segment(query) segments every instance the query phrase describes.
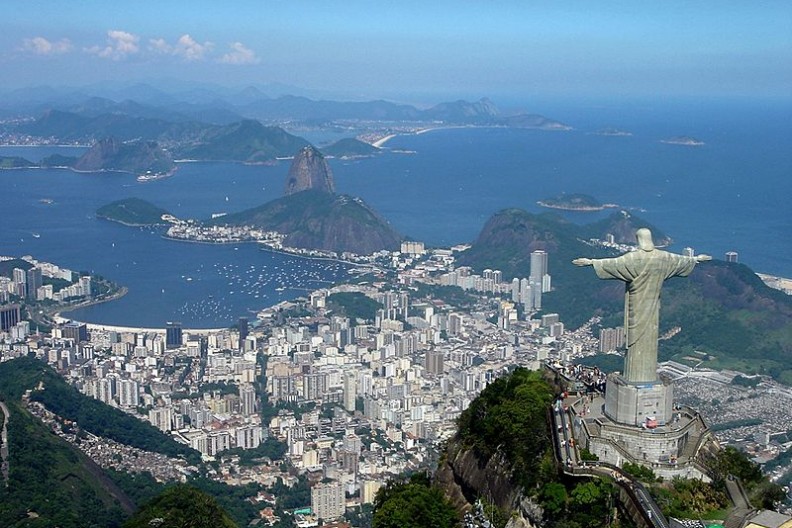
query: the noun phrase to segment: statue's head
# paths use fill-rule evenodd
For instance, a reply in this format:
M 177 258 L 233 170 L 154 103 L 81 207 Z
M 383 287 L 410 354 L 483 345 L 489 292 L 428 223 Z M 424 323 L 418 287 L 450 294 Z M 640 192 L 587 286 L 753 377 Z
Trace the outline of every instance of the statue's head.
M 655 247 L 653 243 L 652 238 L 651 231 L 646 228 L 639 228 L 636 232 L 636 236 L 639 249 L 646 251 L 652 251 Z

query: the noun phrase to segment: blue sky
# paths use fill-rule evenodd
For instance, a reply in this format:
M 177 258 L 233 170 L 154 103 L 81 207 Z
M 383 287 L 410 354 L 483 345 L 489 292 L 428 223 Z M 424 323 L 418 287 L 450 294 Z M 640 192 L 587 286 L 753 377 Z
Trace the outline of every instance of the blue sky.
M 402 98 L 456 96 L 595 96 L 696 95 L 785 96 L 792 93 L 792 2 L 786 1 L 547 1 L 368 1 L 232 0 L 220 2 L 195 0 L 79 1 L 10 0 L 2 3 L 3 30 L 0 34 L 0 88 L 16 88 L 28 85 L 83 85 L 100 81 L 149 82 L 167 78 L 238 86 L 280 83 L 365 98 Z

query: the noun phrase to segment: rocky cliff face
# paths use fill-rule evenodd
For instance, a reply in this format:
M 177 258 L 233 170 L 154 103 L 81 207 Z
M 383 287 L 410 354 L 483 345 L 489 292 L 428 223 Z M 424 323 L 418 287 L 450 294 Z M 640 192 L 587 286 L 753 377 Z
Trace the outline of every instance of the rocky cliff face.
M 496 454 L 486 461 L 479 458 L 473 450 L 464 447 L 452 439 L 446 449 L 446 458 L 440 465 L 435 476 L 435 481 L 459 511 L 470 511 L 472 502 L 478 497 L 488 498 L 504 511 L 515 511 L 519 513 L 510 520 L 509 526 L 515 528 L 528 528 L 541 522 L 542 510 L 535 503 L 524 496 L 520 488 L 514 481 L 511 467 L 502 455 Z
M 294 158 L 287 177 L 284 191 L 287 196 L 306 190 L 322 191 L 331 194 L 335 192 L 334 182 L 331 169 L 321 153 L 312 146 L 306 146 Z

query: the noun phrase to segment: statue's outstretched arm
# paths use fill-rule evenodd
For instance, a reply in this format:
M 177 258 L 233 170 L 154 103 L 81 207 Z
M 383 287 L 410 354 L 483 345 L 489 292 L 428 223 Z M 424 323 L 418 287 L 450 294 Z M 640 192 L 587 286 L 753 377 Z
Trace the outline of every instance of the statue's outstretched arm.
M 695 258 L 697 262 L 703 262 L 712 260 L 712 257 L 708 255 L 704 254 L 700 254 L 702 255 L 697 255 Z
M 577 266 L 588 266 L 593 265 L 593 259 L 585 258 L 577 258 L 572 261 L 573 264 Z

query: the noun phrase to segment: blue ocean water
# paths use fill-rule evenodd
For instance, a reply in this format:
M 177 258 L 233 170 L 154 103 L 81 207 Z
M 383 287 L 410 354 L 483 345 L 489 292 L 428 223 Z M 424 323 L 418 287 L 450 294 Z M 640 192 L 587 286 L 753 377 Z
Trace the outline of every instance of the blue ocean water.
M 414 136 L 398 136 L 385 145 L 392 149 L 416 152 L 333 164 L 338 189 L 362 196 L 401 232 L 433 244 L 446 245 L 475 239 L 485 221 L 497 210 L 516 206 L 533 212 L 548 211 L 537 206 L 535 201 L 562 193 L 588 193 L 601 201 L 620 204 L 672 236 L 675 251 L 688 245 L 721 259 L 726 251 L 738 251 L 741 261 L 762 272 L 792 277 L 792 143 L 792 105 L 732 101 L 621 109 L 598 106 L 553 111 L 552 116 L 576 127 L 568 132 L 503 129 L 445 129 Z M 684 135 L 705 141 L 705 146 L 692 147 L 660 143 L 662 139 Z M 604 127 L 615 127 L 633 134 L 627 137 L 602 136 L 592 133 Z M 566 214 L 576 222 L 586 223 L 602 217 L 591 213 Z
M 738 251 L 741 260 L 757 271 L 790 277 L 792 273 L 792 216 L 789 202 L 792 192 L 792 105 L 787 101 L 678 101 L 672 102 L 569 104 L 543 109 L 543 113 L 575 127 L 565 132 L 492 128 L 447 129 L 393 138 L 382 155 L 367 160 L 331 160 L 338 191 L 361 196 L 404 234 L 432 245 L 444 246 L 474 240 L 488 218 L 501 208 L 518 207 L 540 213 L 535 201 L 564 192 L 590 194 L 604 202 L 614 202 L 630 209 L 675 238 L 674 251 L 688 245 L 721 259 L 725 251 Z M 281 196 L 289 162 L 273 166 L 251 166 L 229 163 L 184 163 L 172 178 L 142 185 L 133 176 L 119 173 L 79 174 L 63 170 L 0 170 L 0 255 L 30 255 L 78 270 L 93 270 L 130 288 L 121 300 L 72 312 L 77 319 L 116 325 L 157 326 L 175 319 L 195 328 L 231 325 L 238 317 L 347 276 L 345 266 L 261 251 L 252 245 L 216 246 L 162 240 L 159 232 L 126 227 L 94 218 L 95 209 L 111 201 L 136 195 L 183 217 L 204 218 L 213 213 L 239 211 Z M 34 161 L 59 149 L 3 147 L 0 155 L 20 155 Z M 701 148 L 664 144 L 660 140 L 683 134 L 706 142 Z M 591 222 L 606 213 L 565 213 L 573 222 Z M 593 134 L 604 127 L 615 127 L 633 133 L 625 138 Z

